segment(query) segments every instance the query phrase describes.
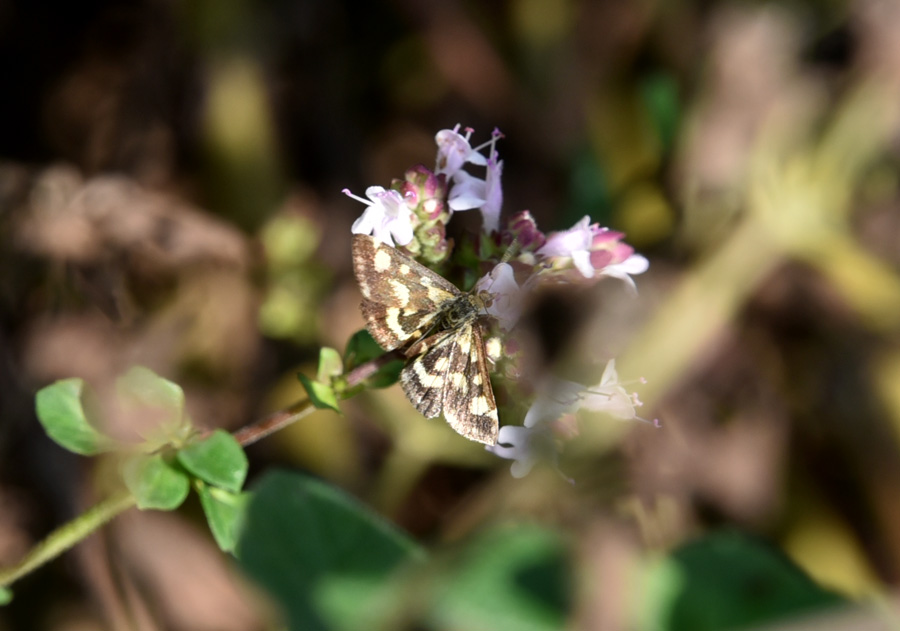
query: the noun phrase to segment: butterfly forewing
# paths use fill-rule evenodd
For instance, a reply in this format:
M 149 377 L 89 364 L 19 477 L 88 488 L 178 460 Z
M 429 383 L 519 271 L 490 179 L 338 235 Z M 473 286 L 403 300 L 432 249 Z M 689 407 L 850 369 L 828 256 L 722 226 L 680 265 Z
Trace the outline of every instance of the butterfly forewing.
M 478 309 L 479 299 L 462 292 L 442 277 L 393 248 L 367 235 L 354 235 L 353 240 L 353 261 L 355 274 L 364 297 L 361 307 L 368 329 L 379 345 L 388 350 L 403 348 L 410 359 L 401 374 L 401 385 L 410 401 L 427 418 L 436 417 L 442 412 L 453 429 L 467 438 L 489 444 L 497 443 L 498 417 L 490 382 Z
M 370 333 L 384 349 L 393 350 L 420 336 L 431 327 L 433 321 L 446 305 L 462 294 L 457 288 L 437 274 L 391 247 L 379 242 L 367 235 L 354 235 L 352 248 L 355 276 L 365 299 L 361 306 Z

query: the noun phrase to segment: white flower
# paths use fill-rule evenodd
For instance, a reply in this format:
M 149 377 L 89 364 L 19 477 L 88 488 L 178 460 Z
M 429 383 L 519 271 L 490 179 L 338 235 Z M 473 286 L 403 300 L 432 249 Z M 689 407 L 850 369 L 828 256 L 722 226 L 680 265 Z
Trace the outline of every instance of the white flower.
M 528 411 L 523 422 L 524 427 L 534 427 L 540 424 L 555 421 L 565 414 L 574 410 L 580 401 L 582 393 L 586 390 L 584 385 L 550 376 L 539 389 L 534 401 Z
M 485 201 L 481 207 L 483 222 L 483 230 L 486 235 L 499 231 L 500 212 L 502 207 L 503 197 L 502 187 L 500 182 L 502 173 L 503 161 L 496 160 L 496 153 L 492 151 L 492 157 L 488 160 L 485 184 Z
M 511 466 L 512 477 L 521 478 L 528 474 L 536 463 L 542 460 L 547 460 L 555 465 L 557 458 L 557 449 L 552 433 L 548 427 L 532 428 L 517 426 L 504 426 L 499 429 L 498 444 L 485 448 L 499 457 L 515 461 Z
M 509 331 L 515 324 L 521 315 L 523 308 L 524 293 L 516 281 L 512 266 L 507 263 L 500 263 L 493 268 L 490 273 L 481 278 L 476 284 L 475 292 L 485 292 L 491 295 L 491 302 L 485 309 L 486 313 L 497 319 L 499 326 L 503 329 Z
M 536 253 L 547 258 L 571 258 L 573 264 L 585 278 L 592 278 L 594 274 L 594 268 L 591 263 L 590 256 L 593 234 L 589 216 L 585 216 L 569 230 L 551 233 L 542 247 Z
M 454 176 L 466 162 L 479 166 L 483 166 L 487 164 L 486 158 L 470 145 L 469 140 L 473 131 L 471 128 L 467 128 L 465 137 L 457 132 L 461 126 L 457 124 L 452 130 L 447 129 L 439 131 L 435 137 L 438 148 L 435 173 L 439 174 L 443 173 L 450 177 Z
M 413 240 L 413 229 L 412 225 L 413 213 L 401 195 L 396 190 L 387 190 L 379 186 L 371 186 L 366 189 L 367 200 L 353 194 L 347 189 L 342 190 L 346 195 L 369 206 L 354 223 L 350 231 L 355 234 L 371 234 L 378 240 L 393 247 L 395 243 L 404 246 Z
M 463 170 L 459 170 L 452 177 L 454 183 L 450 190 L 448 197 L 448 205 L 454 211 L 460 211 L 474 208 L 478 208 L 484 205 L 486 201 L 486 181 L 471 175 Z
M 636 419 L 635 406 L 640 404 L 635 395 L 627 392 L 624 387 L 620 384 L 615 366 L 615 360 L 610 360 L 607 364 L 599 384 L 584 391 L 580 397 L 580 407 L 594 411 L 603 411 L 623 419 Z

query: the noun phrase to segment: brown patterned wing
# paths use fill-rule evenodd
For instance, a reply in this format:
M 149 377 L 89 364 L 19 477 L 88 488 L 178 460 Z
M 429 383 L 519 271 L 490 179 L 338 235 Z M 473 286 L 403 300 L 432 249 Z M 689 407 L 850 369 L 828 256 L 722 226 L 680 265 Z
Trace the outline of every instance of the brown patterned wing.
M 361 309 L 373 338 L 386 350 L 393 350 L 421 337 L 431 326 L 443 307 L 462 294 L 456 287 L 439 275 L 391 247 L 384 244 L 367 235 L 354 235 L 352 243 L 354 272 L 364 297 Z
M 472 321 L 457 331 L 449 359 L 449 365 L 444 384 L 442 406 L 445 419 L 456 432 L 469 439 L 490 445 L 496 444 L 499 430 L 498 412 L 490 381 L 485 348 L 481 326 L 478 321 Z

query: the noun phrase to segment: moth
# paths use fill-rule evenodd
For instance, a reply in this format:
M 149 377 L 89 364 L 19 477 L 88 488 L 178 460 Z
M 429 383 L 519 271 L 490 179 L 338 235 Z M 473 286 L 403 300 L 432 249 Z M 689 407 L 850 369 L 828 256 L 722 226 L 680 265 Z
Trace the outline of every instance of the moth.
M 408 361 L 401 372 L 400 381 L 407 398 L 427 419 L 443 415 L 453 429 L 466 438 L 490 445 L 496 444 L 499 428 L 497 408 L 489 376 L 482 320 L 486 299 L 474 292 L 463 292 L 441 276 L 393 248 L 367 235 L 354 235 L 352 245 L 354 272 L 364 298 L 360 306 L 369 331 L 378 344 L 386 350 L 403 349 Z

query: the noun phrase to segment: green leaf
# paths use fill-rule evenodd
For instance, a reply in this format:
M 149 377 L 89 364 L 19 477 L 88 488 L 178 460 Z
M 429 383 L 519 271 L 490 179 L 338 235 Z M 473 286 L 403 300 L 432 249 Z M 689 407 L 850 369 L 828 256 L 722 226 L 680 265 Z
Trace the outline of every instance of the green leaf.
M 243 569 L 274 597 L 287 615 L 291 630 L 371 629 L 376 610 L 385 606 L 383 596 L 387 577 L 396 569 L 409 561 L 422 559 L 424 553 L 411 539 L 345 493 L 312 478 L 290 473 L 274 472 L 266 475 L 257 486 L 248 507 L 238 549 L 238 557 Z
M 111 450 L 114 446 L 114 442 L 96 430 L 92 425 L 85 407 L 84 397 L 89 394 L 82 379 L 71 378 L 56 382 L 41 389 L 36 396 L 36 413 L 48 436 L 67 450 L 84 455 L 93 455 Z
M 843 599 L 817 585 L 780 551 L 760 540 L 735 532 L 721 532 L 684 545 L 667 558 L 654 564 L 646 573 L 636 609 L 642 616 L 637 627 L 667 631 L 689 629 L 700 631 L 755 627 L 787 617 L 841 604 Z
M 0 587 L 0 607 L 8 604 L 13 600 L 13 594 L 11 590 L 5 587 Z
M 120 397 L 142 406 L 163 408 L 180 417 L 184 408 L 184 396 L 182 388 L 178 385 L 161 377 L 148 368 L 140 366 L 135 366 L 117 380 L 116 385 Z
M 333 388 L 329 385 L 314 381 L 302 374 L 297 375 L 314 406 L 319 409 L 331 409 L 337 412 L 341 412 L 338 406 L 337 398 Z
M 553 631 L 565 628 L 570 608 L 571 581 L 565 548 L 557 534 L 539 527 L 518 525 L 497 528 L 480 536 L 461 550 L 455 550 L 453 570 L 441 577 L 434 591 L 434 603 L 427 628 L 444 629 L 490 629 L 500 631 Z
M 123 475 L 126 486 L 136 499 L 138 508 L 143 509 L 173 510 L 182 504 L 189 492 L 189 478 L 184 472 L 170 464 L 160 455 L 154 455 L 137 457 L 126 462 L 123 467 Z
M 203 509 L 212 533 L 220 549 L 226 552 L 233 552 L 237 543 L 243 521 L 249 494 L 243 493 L 234 493 L 218 488 L 199 483 L 197 489 Z
M 233 492 L 239 492 L 247 475 L 248 460 L 241 446 L 233 436 L 224 430 L 217 429 L 209 436 L 178 451 L 177 459 L 188 472 L 208 483 Z
M 376 343 L 367 330 L 363 329 L 354 334 L 348 343 L 345 353 L 345 362 L 347 371 L 351 370 L 356 367 L 384 355 L 385 351 Z M 400 372 L 405 364 L 403 360 L 396 360 L 381 366 L 374 374 L 367 378 L 365 383 L 368 388 L 385 388 L 395 384 L 399 379 Z M 357 392 L 356 388 L 345 391 L 345 395 Z M 359 390 L 365 389 L 360 386 Z
M 385 352 L 377 343 L 371 335 L 366 329 L 362 329 L 354 334 L 348 342 L 344 356 L 344 362 L 348 371 L 360 365 L 378 357 Z
M 343 362 L 341 357 L 337 350 L 327 347 L 323 347 L 320 351 L 320 356 L 317 377 L 317 381 L 324 383 L 330 383 L 332 378 L 342 374 L 343 370 Z

